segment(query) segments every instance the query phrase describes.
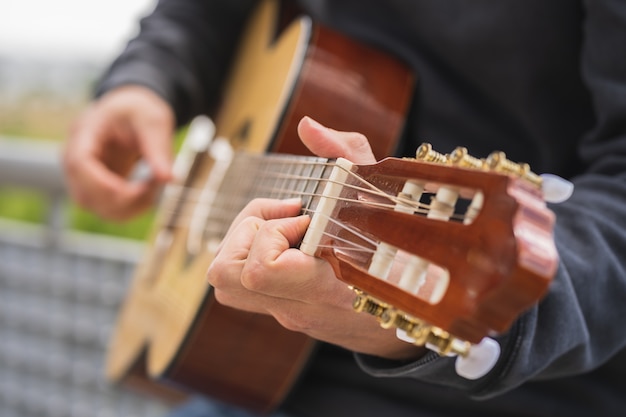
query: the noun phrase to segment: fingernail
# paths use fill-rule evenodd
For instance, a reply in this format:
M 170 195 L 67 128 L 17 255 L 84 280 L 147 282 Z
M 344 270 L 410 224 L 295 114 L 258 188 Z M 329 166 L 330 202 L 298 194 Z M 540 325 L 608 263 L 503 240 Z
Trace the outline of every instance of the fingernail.
M 327 129 L 326 126 L 323 125 L 314 119 L 308 116 L 305 116 L 304 119 L 306 119 L 312 127 L 316 128 L 317 129 L 321 129 L 325 130 Z
M 294 197 L 292 198 L 286 198 L 282 200 L 284 203 L 289 204 L 295 204 L 297 203 L 301 205 L 302 203 L 302 201 L 300 197 Z

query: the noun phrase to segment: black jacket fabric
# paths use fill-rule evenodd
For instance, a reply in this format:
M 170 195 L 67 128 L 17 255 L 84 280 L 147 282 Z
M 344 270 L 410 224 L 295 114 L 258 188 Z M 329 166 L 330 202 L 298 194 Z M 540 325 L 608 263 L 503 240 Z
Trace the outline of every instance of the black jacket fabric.
M 505 1 L 349 0 L 300 0 L 300 4 L 313 19 L 401 57 L 420 75 L 401 153 L 412 156 L 418 143 L 429 141 L 444 152 L 465 145 L 475 156 L 485 156 L 494 149 L 504 150 L 511 159 L 528 162 L 535 172 L 549 172 L 569 178 L 575 185 L 574 195 L 566 202 L 552 207 L 557 217 L 555 237 L 561 264 L 548 294 L 540 304 L 522 316 L 507 333 L 498 338 L 504 353 L 491 373 L 474 382 L 455 375 L 452 359 L 429 354 L 416 363 L 399 363 L 351 353 L 324 344 L 285 405 L 285 409 L 301 416 L 445 416 L 449 415 L 518 416 L 615 416 L 626 414 L 626 327 L 622 324 L 626 313 L 626 3 L 622 0 L 509 0 Z M 212 110 L 243 24 L 255 1 L 234 0 L 160 0 L 153 14 L 143 19 L 140 34 L 111 66 L 99 85 L 97 95 L 123 84 L 138 83 L 154 89 L 174 106 L 180 125 L 195 115 Z

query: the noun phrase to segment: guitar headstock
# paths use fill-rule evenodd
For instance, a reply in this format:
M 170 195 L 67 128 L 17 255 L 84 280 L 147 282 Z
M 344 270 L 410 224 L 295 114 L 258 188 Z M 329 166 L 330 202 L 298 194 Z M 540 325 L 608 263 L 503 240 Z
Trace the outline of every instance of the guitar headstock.
M 326 188 L 313 212 L 312 223 L 300 249 L 330 261 L 338 277 L 357 291 L 355 309 L 368 312 L 378 317 L 382 326 L 400 328 L 419 344 L 434 345 L 439 352 L 465 354 L 469 345 L 479 343 L 484 337 L 505 332 L 520 314 L 539 301 L 546 291 L 557 268 L 558 256 L 553 241 L 554 214 L 546 207 L 541 188 L 542 178 L 530 171 L 528 165 L 512 163 L 500 151 L 486 159 L 473 158 L 463 147 L 448 155 L 439 154 L 426 143 L 418 148 L 417 159 L 388 158 L 371 165 L 355 165 L 340 159 L 327 182 Z

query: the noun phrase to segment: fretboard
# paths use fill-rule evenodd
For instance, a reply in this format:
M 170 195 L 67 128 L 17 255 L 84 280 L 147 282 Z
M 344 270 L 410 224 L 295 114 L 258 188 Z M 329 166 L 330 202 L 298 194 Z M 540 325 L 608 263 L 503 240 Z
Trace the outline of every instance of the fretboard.
M 197 234 L 198 230 L 192 228 L 202 228 L 204 239 L 208 237 L 222 239 L 237 214 L 244 208 L 247 203 L 256 198 L 267 198 L 284 199 L 297 197 L 302 200 L 303 212 L 313 211 L 319 198 L 317 195 L 320 188 L 320 183 L 328 177 L 335 161 L 324 158 L 274 154 L 259 155 L 242 152 L 235 152 L 231 160 L 221 167 L 217 161 L 203 188 L 198 194 L 190 227 L 190 234 Z

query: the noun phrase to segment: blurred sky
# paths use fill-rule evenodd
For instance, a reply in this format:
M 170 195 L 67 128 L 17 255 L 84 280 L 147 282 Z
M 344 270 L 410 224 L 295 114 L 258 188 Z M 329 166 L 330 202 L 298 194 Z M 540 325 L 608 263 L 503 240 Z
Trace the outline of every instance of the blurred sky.
M 122 49 L 127 39 L 137 31 L 138 18 L 146 14 L 153 8 L 155 0 L 0 0 L 0 55 L 24 55 L 93 58 L 106 61 Z

